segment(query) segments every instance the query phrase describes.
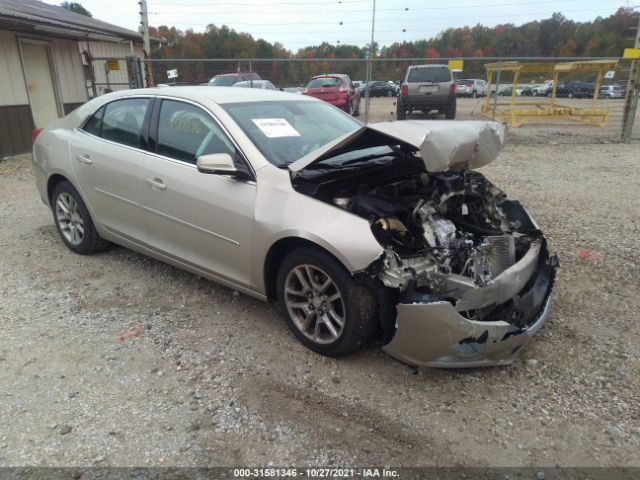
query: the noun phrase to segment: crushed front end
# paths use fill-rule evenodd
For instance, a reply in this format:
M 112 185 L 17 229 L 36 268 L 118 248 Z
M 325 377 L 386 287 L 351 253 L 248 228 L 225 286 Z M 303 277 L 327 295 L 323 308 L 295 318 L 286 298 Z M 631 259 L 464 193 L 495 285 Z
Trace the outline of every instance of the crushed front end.
M 378 303 L 378 316 L 385 352 L 408 364 L 444 367 L 467 367 L 509 364 L 548 317 L 558 259 L 549 253 L 543 234 L 519 202 L 508 200 L 503 192 L 473 168 L 488 163 L 498 155 L 505 135 L 498 125 L 460 122 L 455 126 L 423 124 L 418 122 L 397 122 L 378 126 L 376 132 L 366 131 L 360 139 L 341 144 L 341 150 L 325 154 L 326 160 L 297 171 L 292 182 L 298 191 L 369 220 L 372 233 L 384 250 L 381 257 L 356 276 L 373 291 Z
M 548 317 L 558 258 L 549 254 L 544 237 L 536 225 L 519 203 L 507 200 L 504 194 L 478 172 L 466 170 L 461 172 L 431 174 L 425 189 L 426 197 L 421 197 L 401 221 L 398 217 L 385 217 L 373 224 L 373 232 L 386 247 L 383 257 L 367 273 L 376 276 L 387 288 L 397 292 L 396 317 L 394 327 L 388 331 L 384 350 L 395 358 L 413 365 L 448 367 L 470 367 L 509 364 Z

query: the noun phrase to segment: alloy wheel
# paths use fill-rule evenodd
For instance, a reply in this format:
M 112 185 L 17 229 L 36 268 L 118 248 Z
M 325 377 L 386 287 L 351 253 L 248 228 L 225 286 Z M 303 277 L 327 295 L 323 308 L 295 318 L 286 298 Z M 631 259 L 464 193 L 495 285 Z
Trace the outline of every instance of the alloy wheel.
M 311 341 L 320 344 L 327 344 L 335 342 L 342 335 L 345 325 L 346 311 L 343 297 L 336 284 L 326 272 L 314 265 L 304 264 L 297 266 L 290 270 L 285 280 L 284 299 L 287 310 L 296 328 Z
M 64 192 L 57 196 L 55 207 L 57 223 L 62 234 L 69 243 L 75 246 L 80 244 L 84 237 L 84 224 L 79 206 L 73 196 L 68 193 Z

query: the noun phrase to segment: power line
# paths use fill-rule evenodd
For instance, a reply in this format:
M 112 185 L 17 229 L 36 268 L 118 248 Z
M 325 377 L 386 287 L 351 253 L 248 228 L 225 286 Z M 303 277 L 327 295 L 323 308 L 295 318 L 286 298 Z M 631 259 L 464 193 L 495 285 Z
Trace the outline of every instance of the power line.
M 378 20 L 378 22 L 383 23 L 425 22 L 434 21 L 476 18 L 495 18 L 495 15 L 474 15 L 472 16 L 438 17 L 434 17 L 427 19 L 409 19 L 387 20 Z M 296 23 L 300 26 L 325 25 L 337 25 L 346 26 L 354 24 L 369 24 L 369 20 L 359 20 L 355 21 L 323 22 Z M 291 25 L 291 22 L 276 22 L 272 23 L 266 22 L 234 22 L 228 22 L 234 25 L 251 26 L 276 26 Z M 549 12 L 528 12 L 508 15 L 501 15 L 501 18 L 515 18 L 525 16 L 532 16 L 549 15 Z M 610 11 L 610 8 L 601 8 L 597 9 L 586 9 L 565 11 L 564 13 L 572 13 L 593 12 Z M 188 23 L 180 23 L 180 25 L 197 26 L 208 26 L 213 22 L 203 23 Z M 317 33 L 312 31 L 307 32 L 308 33 Z M 218 21 L 219 24 L 226 23 Z M 301 32 L 295 32 L 297 35 Z
M 285 5 L 289 6 L 312 5 L 329 5 L 344 4 L 365 3 L 369 3 L 370 0 L 339 0 L 338 2 L 334 1 L 321 1 L 309 2 L 305 1 L 304 4 L 297 2 L 286 2 L 262 3 L 258 4 L 254 3 L 224 2 L 216 3 L 216 7 L 221 5 L 230 6 L 274 6 Z M 205 3 L 198 3 L 196 4 L 182 4 L 179 6 L 195 6 L 199 7 L 209 5 Z M 174 2 L 154 2 L 155 5 L 169 5 L 176 6 Z
M 439 10 L 462 9 L 491 7 L 498 6 L 508 6 L 531 5 L 531 2 L 518 2 L 514 3 L 500 3 L 486 4 L 464 5 L 452 5 L 440 7 L 415 7 L 387 8 L 377 9 L 377 11 L 418 11 Z M 199 10 L 197 11 L 183 11 L 149 12 L 155 14 L 212 14 L 219 15 L 223 14 L 246 15 L 248 12 L 228 11 L 219 11 L 221 10 L 209 11 Z M 579 0 L 549 0 L 545 1 L 537 1 L 536 4 L 558 4 L 575 2 Z M 326 10 L 315 10 L 311 11 L 305 8 L 312 3 L 306 4 L 300 4 L 296 3 L 297 6 L 304 7 L 306 10 L 302 12 L 291 12 L 294 13 L 322 13 Z M 360 10 L 346 10 L 342 13 L 370 13 L 370 9 L 362 9 Z M 276 13 L 272 10 L 266 10 L 260 11 L 252 10 L 251 14 Z M 182 4 L 178 7 L 191 6 L 208 6 L 205 4 Z M 172 3 L 161 3 L 155 2 L 154 5 L 168 5 L 177 7 L 179 6 Z M 237 6 L 245 4 L 233 4 Z M 259 6 L 265 6 L 268 4 L 262 4 Z M 275 6 L 281 4 L 270 4 Z

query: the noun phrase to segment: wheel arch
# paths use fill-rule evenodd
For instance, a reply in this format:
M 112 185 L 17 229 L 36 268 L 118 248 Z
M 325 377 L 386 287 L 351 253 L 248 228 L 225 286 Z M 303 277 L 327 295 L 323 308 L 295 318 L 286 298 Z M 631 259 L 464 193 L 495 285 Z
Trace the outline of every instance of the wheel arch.
M 71 180 L 63 175 L 58 173 L 53 173 L 47 180 L 47 199 L 51 207 L 52 196 L 55 189 L 60 182 L 66 181 L 72 184 Z
M 291 236 L 282 238 L 275 242 L 269 249 L 265 257 L 263 272 L 263 278 L 266 294 L 268 301 L 276 299 L 276 280 L 279 267 L 282 261 L 287 254 L 297 248 L 303 247 L 314 248 L 330 256 L 334 259 L 348 271 L 347 266 L 335 255 L 330 251 L 319 244 L 310 240 L 300 237 L 295 237 Z

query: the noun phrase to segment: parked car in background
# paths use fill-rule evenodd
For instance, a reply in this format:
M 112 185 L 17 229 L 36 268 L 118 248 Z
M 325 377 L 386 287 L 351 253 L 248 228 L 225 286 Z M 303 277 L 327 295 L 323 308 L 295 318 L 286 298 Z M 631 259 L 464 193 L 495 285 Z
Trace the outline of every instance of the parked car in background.
M 608 99 L 621 98 L 625 98 L 625 92 L 623 87 L 619 85 L 604 85 L 600 86 L 599 93 L 599 97 Z
M 535 96 L 550 96 L 552 92 L 553 84 L 552 80 L 551 82 L 547 82 L 543 84 L 535 86 L 532 89 L 532 95 Z
M 519 87 L 520 93 L 519 91 L 518 95 L 523 96 L 533 96 L 533 92 L 537 85 L 521 85 L 523 86 Z
M 370 97 L 389 97 L 396 96 L 398 92 L 398 87 L 392 83 L 381 81 L 372 81 L 361 86 L 358 90 L 361 97 L 366 96 L 368 90 Z
M 268 80 L 261 79 L 259 80 L 251 80 L 238 82 L 232 85 L 233 87 L 250 88 L 254 88 L 272 90 L 278 90 L 273 83 Z
M 288 93 L 300 94 L 304 91 L 304 87 L 286 87 L 282 90 Z
M 299 341 L 314 352 L 332 357 L 350 354 L 375 339 L 389 355 L 412 365 L 444 367 L 473 367 L 510 364 L 549 317 L 558 258 L 550 254 L 540 228 L 519 202 L 509 199 L 477 169 L 496 159 L 504 143 L 505 126 L 494 122 L 450 121 L 379 122 L 366 126 L 323 101 L 281 92 L 246 88 L 179 87 L 127 90 L 97 97 L 47 127 L 33 132 L 33 167 L 39 195 L 52 212 L 54 224 L 62 242 L 75 254 L 91 254 L 106 249 L 111 241 L 264 301 L 277 301 L 287 326 Z M 281 328 L 265 321 L 262 330 L 276 332 Z M 305 355 L 295 352 L 295 361 L 305 361 Z
M 460 79 L 456 81 L 456 95 L 475 98 L 479 96 L 486 96 L 488 93 L 488 84 L 485 80 L 477 79 Z
M 355 116 L 359 115 L 360 101 L 360 94 L 353 85 L 348 75 L 344 74 L 327 74 L 313 77 L 302 94 L 313 97 L 327 102 L 341 109 L 350 114 Z
M 592 97 L 594 93 L 595 87 L 594 83 L 575 81 L 559 83 L 556 89 L 556 97 L 575 98 L 585 98 Z
M 503 89 L 500 90 L 499 95 L 500 96 L 512 96 L 513 90 L 513 86 L 508 86 Z M 520 96 L 522 93 L 522 87 L 517 87 L 516 90 L 516 96 Z
M 429 65 L 422 65 L 410 66 L 407 71 L 403 82 L 400 87 L 400 94 L 396 103 L 397 107 L 396 115 L 398 120 L 406 119 L 406 115 L 418 110 L 427 113 L 432 110 L 436 110 L 440 113 L 445 115 L 445 119 L 454 119 L 456 114 L 456 86 L 451 72 L 447 65 L 441 64 L 433 64 Z
M 208 82 L 208 86 L 232 86 L 236 83 L 244 81 L 253 80 L 260 80 L 261 78 L 257 73 L 253 72 L 237 72 L 231 73 L 220 74 L 215 76 Z

